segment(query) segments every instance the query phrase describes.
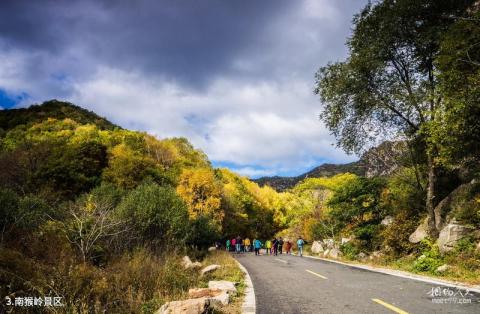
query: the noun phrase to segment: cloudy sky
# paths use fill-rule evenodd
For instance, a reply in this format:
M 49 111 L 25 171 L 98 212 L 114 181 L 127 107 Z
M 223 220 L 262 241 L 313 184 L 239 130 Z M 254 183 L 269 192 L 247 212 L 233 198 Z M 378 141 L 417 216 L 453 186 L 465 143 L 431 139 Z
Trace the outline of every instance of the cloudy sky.
M 207 153 L 215 166 L 225 166 L 250 177 L 269 175 L 298 175 L 324 162 L 342 163 L 356 159 L 333 146 L 334 140 L 317 117 L 322 105 L 313 93 L 314 74 L 320 66 L 343 59 L 346 55 L 345 39 L 350 35 L 352 16 L 366 4 L 367 0 L 233 0 L 57 1 L 1 0 L 0 5 L 0 108 L 23 107 L 55 98 L 72 102 L 97 113 L 126 128 L 146 131 L 160 137 L 184 136 Z

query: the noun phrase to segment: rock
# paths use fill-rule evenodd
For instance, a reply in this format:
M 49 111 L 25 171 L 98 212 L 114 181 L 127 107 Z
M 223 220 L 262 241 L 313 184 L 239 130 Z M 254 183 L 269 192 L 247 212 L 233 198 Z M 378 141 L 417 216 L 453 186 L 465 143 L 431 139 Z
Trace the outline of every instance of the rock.
M 471 182 L 460 185 L 447 196 L 443 199 L 440 202 L 434 209 L 435 218 L 436 226 L 437 230 L 441 230 L 445 227 L 446 223 L 449 219 L 449 215 L 454 211 L 456 207 L 465 205 L 465 200 L 467 195 L 473 195 L 478 188 L 478 183 L 476 180 L 472 180 Z
M 381 224 L 387 226 L 393 223 L 393 217 L 391 216 L 386 216 L 381 222 Z
M 209 247 L 208 250 L 209 252 L 217 250 L 217 248 L 215 247 Z
M 332 258 L 336 259 L 342 255 L 341 251 L 339 249 L 335 248 L 334 248 L 330 250 L 328 256 Z
M 322 245 L 319 241 L 314 241 L 311 247 L 311 252 L 315 254 L 316 254 L 320 253 L 324 251 L 324 249 Z
M 457 223 L 453 220 L 444 227 L 440 232 L 439 236 L 437 240 L 437 244 L 441 253 L 447 252 L 453 249 L 459 240 L 463 238 L 473 231 L 473 228 L 462 225 Z
M 357 256 L 358 259 L 360 260 L 364 260 L 368 257 L 367 256 L 364 252 L 360 252 Z
M 409 237 L 409 242 L 414 243 L 418 243 L 427 237 L 428 223 L 428 217 L 424 219 L 424 220 L 417 228 Z
M 212 312 L 215 306 L 219 302 L 206 298 L 197 298 L 195 299 L 191 299 L 179 301 L 172 301 L 164 304 L 155 314 L 195 314 L 208 313 Z
M 192 263 L 192 262 L 188 256 L 184 256 L 181 263 L 184 268 L 185 269 L 201 267 L 202 266 L 200 262 L 196 262 Z
M 211 264 L 213 265 L 210 265 L 204 268 L 200 271 L 200 275 L 202 276 L 207 273 L 212 272 L 221 267 L 222 266 L 215 264 Z
M 229 296 L 228 292 L 220 289 L 202 288 L 194 288 L 189 290 L 189 293 L 188 293 L 191 298 L 206 298 L 222 304 L 225 305 L 229 304 Z
M 327 248 L 330 249 L 334 248 L 335 244 L 335 243 L 334 239 L 324 239 L 323 241 Z
M 219 289 L 201 288 L 191 288 L 193 289 L 189 289 L 188 295 L 192 298 L 211 297 L 213 297 L 219 295 L 223 291 Z
M 226 281 L 222 280 L 224 281 L 209 281 L 208 285 L 209 289 L 216 289 L 228 292 L 229 293 L 235 293 L 238 291 L 237 290 L 234 283 L 230 281 Z
M 442 273 L 446 271 L 450 268 L 450 266 L 446 264 L 445 264 L 441 266 L 439 266 L 436 270 L 436 272 Z
M 347 243 L 351 241 L 353 239 L 351 238 L 343 238 L 342 237 L 341 242 L 342 245 Z
M 330 252 L 330 249 L 326 249 L 323 253 L 323 257 L 328 257 Z
M 372 256 L 376 258 L 384 257 L 383 256 L 384 254 L 382 252 L 378 251 L 374 251 L 373 253 L 372 251 Z

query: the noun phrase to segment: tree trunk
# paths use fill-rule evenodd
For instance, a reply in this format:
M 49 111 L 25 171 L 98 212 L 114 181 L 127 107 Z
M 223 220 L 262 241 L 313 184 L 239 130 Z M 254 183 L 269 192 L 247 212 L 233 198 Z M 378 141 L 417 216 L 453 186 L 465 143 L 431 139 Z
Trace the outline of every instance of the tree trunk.
M 430 151 L 428 154 L 428 182 L 426 202 L 426 207 L 428 215 L 428 235 L 434 239 L 438 237 L 438 231 L 436 227 L 435 212 L 435 206 L 437 175 L 433 159 L 432 153 Z

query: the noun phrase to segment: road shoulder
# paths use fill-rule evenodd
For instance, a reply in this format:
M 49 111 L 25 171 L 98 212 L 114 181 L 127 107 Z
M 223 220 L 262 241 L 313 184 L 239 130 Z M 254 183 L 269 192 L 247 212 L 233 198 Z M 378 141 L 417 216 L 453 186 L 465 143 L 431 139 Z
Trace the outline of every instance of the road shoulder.
M 254 289 L 252 281 L 248 272 L 246 268 L 237 260 L 236 261 L 240 269 L 244 272 L 245 276 L 244 282 L 245 281 L 246 286 L 245 291 L 244 301 L 242 305 L 242 314 L 255 314 L 256 312 L 256 302 Z

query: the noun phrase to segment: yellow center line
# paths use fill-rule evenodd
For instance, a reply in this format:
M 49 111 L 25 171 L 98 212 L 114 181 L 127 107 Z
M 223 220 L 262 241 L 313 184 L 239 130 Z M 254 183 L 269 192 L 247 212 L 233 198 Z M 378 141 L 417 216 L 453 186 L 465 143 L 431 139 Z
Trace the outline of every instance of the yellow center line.
M 285 263 L 287 263 L 287 261 L 277 258 L 275 258 L 275 260 Z
M 379 299 L 372 299 L 372 301 L 373 301 L 384 306 L 385 307 L 397 313 L 402 314 L 407 314 L 409 313 L 396 307 Z
M 328 278 L 317 273 L 310 270 L 307 270 L 305 271 L 314 275 L 323 279 L 327 279 Z

